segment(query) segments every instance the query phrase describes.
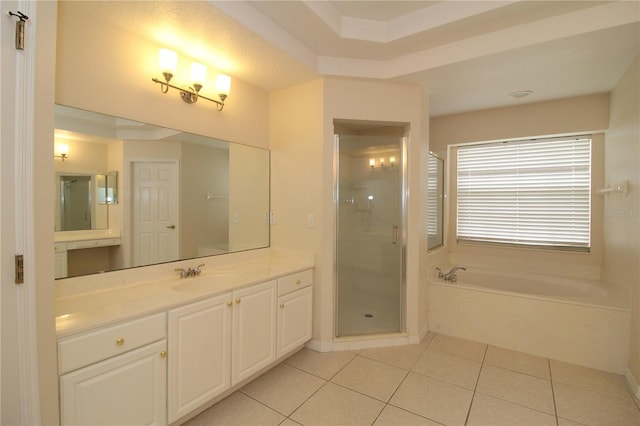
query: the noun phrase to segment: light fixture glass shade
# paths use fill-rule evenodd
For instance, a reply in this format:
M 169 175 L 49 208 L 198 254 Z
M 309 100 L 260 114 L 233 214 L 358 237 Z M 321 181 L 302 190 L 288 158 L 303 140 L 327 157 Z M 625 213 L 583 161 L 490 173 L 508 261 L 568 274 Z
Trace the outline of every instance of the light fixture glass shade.
M 161 48 L 159 52 L 159 65 L 161 73 L 168 73 L 175 76 L 177 65 L 177 53 L 169 49 Z
M 207 67 L 201 63 L 193 62 L 191 65 L 191 84 L 198 85 L 202 86 L 206 83 Z
M 371 167 L 375 167 L 375 159 L 371 158 L 369 160 L 369 166 Z
M 57 144 L 57 147 L 58 155 L 64 155 L 64 156 L 68 155 L 69 151 L 69 146 L 66 144 Z
M 218 74 L 216 82 L 216 93 L 222 98 L 224 95 L 224 99 L 229 96 L 230 90 L 231 79 L 229 76 L 222 74 Z

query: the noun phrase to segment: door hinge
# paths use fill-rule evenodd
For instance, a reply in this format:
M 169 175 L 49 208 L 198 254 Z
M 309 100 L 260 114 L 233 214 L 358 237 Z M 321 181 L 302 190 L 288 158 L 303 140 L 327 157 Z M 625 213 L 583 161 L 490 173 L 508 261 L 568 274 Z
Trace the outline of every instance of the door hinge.
M 19 19 L 16 23 L 15 40 L 15 48 L 18 50 L 24 50 L 25 25 L 25 23 L 29 18 L 28 16 L 19 11 L 15 12 L 9 11 L 8 14 L 10 16 L 16 17 Z
M 24 282 L 24 262 L 23 255 L 15 255 L 15 284 L 23 284 Z

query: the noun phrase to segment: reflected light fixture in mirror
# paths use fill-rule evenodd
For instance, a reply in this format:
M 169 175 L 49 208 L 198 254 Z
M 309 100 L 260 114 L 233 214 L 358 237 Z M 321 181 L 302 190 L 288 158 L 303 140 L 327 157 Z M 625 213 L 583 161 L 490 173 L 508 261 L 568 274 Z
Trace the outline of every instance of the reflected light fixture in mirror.
M 368 161 L 369 165 L 371 169 L 381 169 L 388 168 L 396 166 L 396 156 L 389 156 L 388 159 L 384 157 L 380 157 L 376 162 L 376 158 L 370 158 Z
M 159 67 L 164 79 L 164 81 L 154 77 L 152 81 L 161 85 L 161 93 L 167 93 L 170 88 L 178 90 L 183 101 L 190 104 L 197 102 L 200 97 L 216 104 L 219 112 L 224 108 L 224 103 L 230 92 L 230 84 L 231 80 L 229 76 L 221 74 L 217 76 L 216 83 L 216 92 L 220 100 L 216 100 L 205 96 L 200 93 L 206 82 L 207 67 L 201 63 L 193 62 L 191 65 L 190 86 L 187 88 L 181 88 L 169 83 L 175 75 L 177 66 L 177 56 L 176 52 L 162 48 L 159 53 Z

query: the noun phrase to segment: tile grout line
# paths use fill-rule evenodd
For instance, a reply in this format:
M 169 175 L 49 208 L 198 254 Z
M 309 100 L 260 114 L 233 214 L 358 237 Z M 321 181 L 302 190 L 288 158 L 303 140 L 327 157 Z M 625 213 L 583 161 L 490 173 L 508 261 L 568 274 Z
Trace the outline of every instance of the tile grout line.
M 478 385 L 484 366 L 489 345 L 485 343 L 485 347 L 480 367 L 473 391 L 472 397 L 466 415 L 464 424 L 467 425 L 469 420 L 470 414 L 474 403 Z

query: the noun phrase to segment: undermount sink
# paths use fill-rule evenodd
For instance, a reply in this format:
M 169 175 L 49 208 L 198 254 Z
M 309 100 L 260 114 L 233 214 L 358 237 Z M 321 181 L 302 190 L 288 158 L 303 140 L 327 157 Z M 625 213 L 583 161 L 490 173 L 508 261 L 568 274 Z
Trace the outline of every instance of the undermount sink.
M 179 291 L 192 291 L 206 288 L 227 282 L 238 277 L 238 273 L 234 272 L 212 272 L 210 273 L 203 273 L 203 275 L 197 277 L 181 279 L 179 283 L 173 286 L 173 289 Z

